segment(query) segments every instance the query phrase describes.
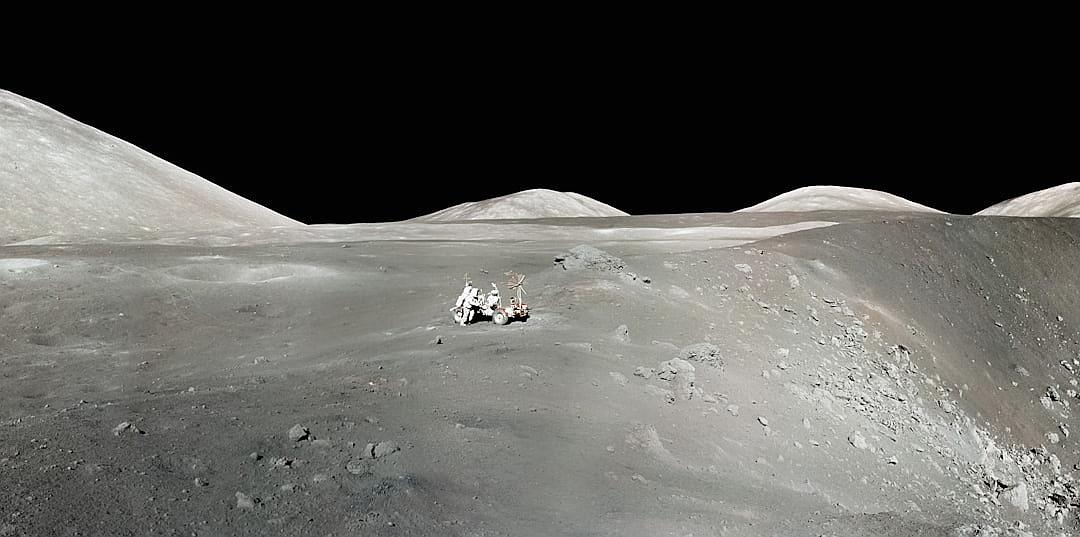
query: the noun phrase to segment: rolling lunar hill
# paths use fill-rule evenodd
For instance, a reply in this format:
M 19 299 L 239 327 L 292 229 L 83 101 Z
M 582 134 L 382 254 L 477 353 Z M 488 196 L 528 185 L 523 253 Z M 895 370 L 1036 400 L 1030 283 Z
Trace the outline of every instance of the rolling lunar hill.
M 793 190 L 737 212 L 793 212 L 859 210 L 866 211 L 881 211 L 922 212 L 941 213 L 936 210 L 889 193 L 870 189 L 834 186 L 810 186 Z
M 576 193 L 555 191 L 546 189 L 531 189 L 508 195 L 481 201 L 464 203 L 414 219 L 414 221 L 433 222 L 509 219 L 530 219 L 551 218 L 628 216 L 626 213 L 606 204 Z
M 1038 217 L 1080 217 L 1080 182 L 1070 182 L 1015 198 L 999 203 L 976 213 L 976 215 L 993 216 Z
M 130 144 L 79 122 L 41 104 L 0 89 L 0 236 L 22 238 L 55 235 L 96 236 L 113 234 L 158 232 L 185 229 L 203 230 L 241 226 L 291 226 L 299 223 L 234 194 Z

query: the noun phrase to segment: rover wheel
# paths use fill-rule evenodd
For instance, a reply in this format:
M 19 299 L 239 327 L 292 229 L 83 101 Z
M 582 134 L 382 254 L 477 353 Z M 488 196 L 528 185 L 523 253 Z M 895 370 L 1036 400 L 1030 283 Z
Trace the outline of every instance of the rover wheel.
M 457 324 L 461 324 L 463 319 L 465 315 L 465 311 L 459 308 L 454 310 L 453 315 L 454 322 Z
M 495 324 L 500 325 L 505 325 L 509 322 L 509 318 L 505 312 L 501 310 L 496 310 L 492 316 L 492 320 Z

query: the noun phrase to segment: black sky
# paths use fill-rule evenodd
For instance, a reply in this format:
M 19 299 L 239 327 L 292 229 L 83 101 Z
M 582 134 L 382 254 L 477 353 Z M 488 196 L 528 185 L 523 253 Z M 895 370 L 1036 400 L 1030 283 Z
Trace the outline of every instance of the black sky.
M 947 61 L 932 65 L 904 63 L 902 55 L 857 57 L 831 63 L 793 51 L 764 58 L 730 52 L 680 54 L 678 43 L 660 48 L 600 45 L 576 50 L 543 42 L 505 50 L 493 43 L 476 40 L 444 47 L 430 41 L 414 47 L 306 49 L 269 48 L 225 54 L 213 63 L 172 58 L 155 68 L 128 69 L 124 64 L 51 74 L 7 77 L 0 85 L 134 144 L 260 204 L 307 223 L 342 223 L 407 219 L 456 204 L 533 188 L 576 191 L 634 214 L 733 211 L 801 186 L 827 183 L 884 190 L 945 211 L 969 214 L 1008 198 L 1080 178 L 1077 162 L 1077 107 L 1064 72 L 1024 62 L 1007 70 L 993 62 Z

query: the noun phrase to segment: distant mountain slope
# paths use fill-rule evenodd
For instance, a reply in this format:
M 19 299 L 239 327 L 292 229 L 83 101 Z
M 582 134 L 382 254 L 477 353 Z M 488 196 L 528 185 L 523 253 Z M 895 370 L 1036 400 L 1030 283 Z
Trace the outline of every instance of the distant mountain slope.
M 481 220 L 496 219 L 526 219 L 568 217 L 592 217 L 625 216 L 629 214 L 608 205 L 579 194 L 568 192 L 561 192 L 545 189 L 532 189 L 508 195 L 475 202 L 467 202 L 414 219 L 423 222 Z
M 0 89 L 0 237 L 28 237 L 59 234 L 83 236 L 135 232 L 139 233 L 188 229 L 208 229 L 236 226 L 280 226 L 301 224 L 243 198 L 119 139 L 70 118 L 41 104 Z
M 999 203 L 976 213 L 976 215 L 995 216 L 1040 217 L 1080 217 L 1080 182 L 1070 182 L 1015 198 Z
M 827 210 L 849 210 L 927 212 L 938 213 L 942 212 L 888 193 L 869 189 L 834 186 L 809 186 L 790 191 L 748 208 L 736 212 L 797 212 Z

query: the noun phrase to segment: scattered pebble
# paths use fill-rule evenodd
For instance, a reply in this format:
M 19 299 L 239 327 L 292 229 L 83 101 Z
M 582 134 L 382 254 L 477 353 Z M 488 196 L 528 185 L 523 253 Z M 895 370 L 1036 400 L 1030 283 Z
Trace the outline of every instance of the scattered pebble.
M 738 405 L 729 405 L 726 409 L 731 415 L 736 417 L 739 416 L 739 409 Z
M 373 458 L 381 458 L 396 452 L 400 451 L 400 447 L 395 442 L 389 441 L 383 441 L 385 442 L 380 442 L 373 447 L 372 454 Z
M 631 340 L 629 334 L 629 330 L 627 325 L 623 324 L 618 326 L 615 331 L 615 339 L 623 343 L 630 343 Z
M 848 440 L 850 444 L 854 447 L 858 449 L 864 450 L 869 448 L 869 446 L 865 439 L 860 432 L 856 431 L 849 435 Z
M 245 494 L 241 492 L 236 492 L 235 496 L 237 500 L 237 508 L 242 509 L 253 509 L 255 505 L 255 500 Z

